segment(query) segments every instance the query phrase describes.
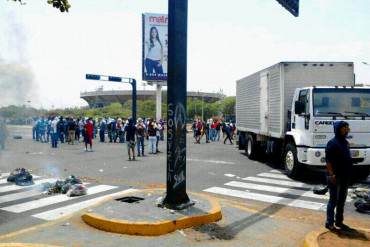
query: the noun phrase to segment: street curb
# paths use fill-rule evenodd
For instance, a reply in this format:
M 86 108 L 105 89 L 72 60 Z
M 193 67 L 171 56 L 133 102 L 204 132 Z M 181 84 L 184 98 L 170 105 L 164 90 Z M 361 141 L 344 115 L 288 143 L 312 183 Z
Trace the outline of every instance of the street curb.
M 0 247 L 59 247 L 61 246 L 50 245 L 42 244 L 38 244 L 22 243 L 0 243 Z
M 84 222 L 93 227 L 104 231 L 108 232 L 132 235 L 151 236 L 157 236 L 166 234 L 174 231 L 178 229 L 182 229 L 186 228 L 193 227 L 218 221 L 222 219 L 221 207 L 216 199 L 202 194 L 194 193 L 198 196 L 202 197 L 203 199 L 208 200 L 211 205 L 211 209 L 206 213 L 201 215 L 189 216 L 183 217 L 177 220 L 168 220 L 152 222 L 142 221 L 131 221 L 115 219 L 108 219 L 100 215 L 89 213 L 83 214 L 81 217 Z
M 318 242 L 319 237 L 324 234 L 331 231 L 325 228 L 322 228 L 319 230 L 308 233 L 305 237 L 304 243 L 304 247 L 320 247 L 319 243 Z M 370 229 L 354 228 L 352 229 L 359 230 L 369 232 L 370 232 Z

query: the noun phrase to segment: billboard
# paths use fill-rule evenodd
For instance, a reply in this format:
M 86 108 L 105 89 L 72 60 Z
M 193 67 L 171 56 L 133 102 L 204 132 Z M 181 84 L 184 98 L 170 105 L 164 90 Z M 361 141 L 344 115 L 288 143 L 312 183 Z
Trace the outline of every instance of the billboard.
M 160 14 L 144 13 L 142 16 L 142 32 L 143 30 L 142 37 L 142 77 L 144 81 L 153 82 L 157 81 L 162 83 L 167 81 L 167 72 L 168 50 L 168 15 L 164 14 Z

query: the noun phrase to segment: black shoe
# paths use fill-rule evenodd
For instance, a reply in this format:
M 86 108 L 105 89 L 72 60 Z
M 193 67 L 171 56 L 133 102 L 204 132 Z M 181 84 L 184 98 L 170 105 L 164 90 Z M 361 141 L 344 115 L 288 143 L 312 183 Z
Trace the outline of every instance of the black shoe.
M 136 156 L 140 157 L 142 155 L 139 154 Z
M 330 224 L 326 223 L 325 225 L 325 229 L 326 228 L 331 231 L 335 231 L 336 229 L 333 224 Z
M 349 229 L 351 228 L 347 225 L 343 223 L 335 223 L 335 226 L 341 229 Z

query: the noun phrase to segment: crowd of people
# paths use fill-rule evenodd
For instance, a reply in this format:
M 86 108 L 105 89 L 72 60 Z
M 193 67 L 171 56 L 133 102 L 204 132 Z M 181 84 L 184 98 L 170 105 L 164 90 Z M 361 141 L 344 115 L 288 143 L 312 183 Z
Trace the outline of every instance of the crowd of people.
M 226 144 L 226 141 L 229 140 L 230 144 L 233 144 L 232 140 L 233 140 L 236 133 L 236 128 L 235 124 L 226 122 L 219 119 L 215 120 L 211 118 L 206 121 L 203 121 L 199 118 L 193 121 L 192 128 L 194 134 L 195 144 L 200 144 L 204 135 L 206 139 L 206 143 L 214 142 L 219 141 L 221 137 L 222 132 L 222 139 L 224 139 L 224 144 Z
M 42 117 L 36 120 L 32 130 L 33 139 L 42 143 L 51 143 L 51 148 L 57 148 L 59 143 L 67 143 L 73 145 L 81 142 L 82 139 L 85 144 L 85 151 L 92 151 L 93 140 L 99 135 L 99 141 L 105 143 L 108 136 L 108 143 L 127 143 L 129 160 L 135 160 L 135 146 L 136 148 L 137 156 L 144 156 L 144 143 L 146 138 L 149 142 L 149 154 L 155 154 L 159 152 L 158 143 L 164 140 L 164 121 L 160 120 L 157 122 L 150 118 L 146 119 L 139 118 L 135 124 L 132 118 L 125 119 L 119 118 L 102 118 L 98 119 L 88 118 L 77 118 L 58 116 L 51 116 L 49 117 Z

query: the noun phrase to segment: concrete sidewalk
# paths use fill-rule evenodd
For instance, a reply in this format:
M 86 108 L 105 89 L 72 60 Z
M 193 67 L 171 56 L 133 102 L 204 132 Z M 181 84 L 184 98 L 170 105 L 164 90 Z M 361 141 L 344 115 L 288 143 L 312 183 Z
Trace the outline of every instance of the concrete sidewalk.
M 239 246 L 258 247 L 262 246 L 273 247 L 289 247 L 304 246 L 307 233 L 321 229 L 324 218 L 323 212 L 301 209 L 294 209 L 283 205 L 260 203 L 256 202 L 252 204 L 242 200 L 230 200 L 226 197 L 220 197 L 216 198 L 222 209 L 222 220 L 217 222 L 183 229 L 176 229 L 172 232 L 158 236 L 136 236 L 102 231 L 88 225 L 82 220 L 82 216 L 88 214 L 102 214 L 109 218 L 118 220 L 159 221 L 165 217 L 170 217 L 171 221 L 184 217 L 184 213 L 171 212 L 171 210 L 165 210 L 162 215 L 152 214 L 159 209 L 154 206 L 148 209 L 138 218 L 138 214 L 131 214 L 124 205 L 131 207 L 133 205 L 119 202 L 108 201 L 59 220 L 49 222 L 4 235 L 0 236 L 0 246 L 7 246 L 7 243 L 11 243 L 15 246 L 68 246 L 73 247 L 82 246 L 93 247 L 100 246 L 104 247 L 131 246 L 205 246 L 209 247 L 228 246 Z M 315 235 L 316 246 L 347 246 L 339 244 L 351 241 L 349 246 L 368 246 L 368 242 L 363 239 L 360 231 L 360 238 L 355 239 L 350 236 L 335 236 L 325 231 Z M 353 218 L 347 217 L 345 222 L 352 226 L 370 228 L 369 218 Z M 208 194 L 200 194 L 188 193 L 191 199 L 204 196 L 208 198 Z M 212 209 L 211 203 L 197 206 L 203 208 L 202 212 Z M 146 190 L 147 196 L 159 196 L 153 192 Z M 338 244 L 332 245 L 332 238 L 335 237 Z M 148 206 L 141 202 L 143 208 Z M 23 245 L 15 245 L 15 243 L 23 243 Z M 199 200 L 197 204 L 203 204 Z

